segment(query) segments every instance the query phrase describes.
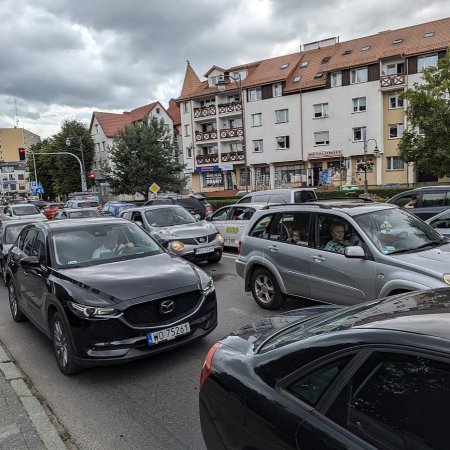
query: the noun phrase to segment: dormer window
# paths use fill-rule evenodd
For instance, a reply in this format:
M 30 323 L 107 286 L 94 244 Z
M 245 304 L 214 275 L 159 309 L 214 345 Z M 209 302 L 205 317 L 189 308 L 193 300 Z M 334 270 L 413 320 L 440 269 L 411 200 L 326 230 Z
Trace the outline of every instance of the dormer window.
M 395 39 L 392 43 L 394 45 L 398 45 L 402 43 L 403 43 L 403 39 L 401 38 L 397 38 L 399 39 Z
M 305 68 L 309 65 L 309 61 L 305 61 L 301 62 L 301 63 L 299 67 L 301 68 Z
M 426 32 L 423 37 L 425 38 L 429 38 L 434 36 L 435 34 L 435 32 Z
M 210 80 L 209 85 L 212 87 L 216 87 L 219 82 L 219 81 L 223 81 L 223 75 L 217 75 L 215 76 L 211 76 L 209 80 Z
M 366 52 L 370 50 L 371 46 L 369 45 L 367 46 L 365 46 L 361 48 L 361 52 Z
M 315 76 L 314 77 L 315 79 L 319 79 L 323 77 L 321 76 L 323 76 L 324 72 L 317 72 Z
M 289 63 L 285 63 L 281 65 L 280 68 L 281 69 L 286 69 L 289 65 Z
M 301 81 L 302 77 L 299 75 L 298 75 L 294 77 L 292 82 L 295 83 L 299 83 Z
M 321 62 L 321 64 L 325 64 L 329 62 L 331 58 L 331 56 L 327 56 L 323 58 Z
M 350 55 L 352 52 L 352 50 L 345 50 L 342 54 L 343 56 Z

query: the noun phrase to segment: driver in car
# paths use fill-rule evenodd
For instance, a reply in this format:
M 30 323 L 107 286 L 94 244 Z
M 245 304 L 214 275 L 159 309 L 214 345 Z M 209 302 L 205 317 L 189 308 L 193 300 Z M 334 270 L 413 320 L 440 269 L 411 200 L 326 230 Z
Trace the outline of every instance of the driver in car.
M 118 253 L 122 252 L 124 248 L 129 247 L 134 247 L 134 244 L 131 242 L 123 243 L 119 243 L 119 231 L 113 229 L 107 233 L 104 243 L 93 252 L 92 257 L 94 259 L 100 258 L 104 254 Z

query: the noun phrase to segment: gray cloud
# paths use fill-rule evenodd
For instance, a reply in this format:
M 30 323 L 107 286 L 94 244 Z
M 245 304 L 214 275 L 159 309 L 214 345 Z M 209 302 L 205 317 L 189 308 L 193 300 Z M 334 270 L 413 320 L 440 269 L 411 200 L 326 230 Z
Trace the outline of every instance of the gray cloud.
M 12 126 L 16 108 L 22 126 L 45 137 L 58 131 L 63 120 L 75 117 L 88 123 L 93 110 L 116 111 L 128 110 L 158 99 L 166 105 L 169 98 L 180 95 L 187 58 L 200 78 L 213 65 L 227 67 L 296 51 L 300 44 L 339 35 L 340 41 L 449 16 L 450 4 L 444 1 L 398 0 L 392 15 L 392 0 L 383 0 L 362 4 L 357 0 L 341 0 L 314 2 L 303 0 L 195 0 L 168 0 L 161 2 L 138 0 L 127 2 L 116 0 L 58 0 L 2 0 L 0 4 L 1 23 L 0 32 L 0 127 Z M 156 98 L 158 92 L 165 92 L 166 98 Z

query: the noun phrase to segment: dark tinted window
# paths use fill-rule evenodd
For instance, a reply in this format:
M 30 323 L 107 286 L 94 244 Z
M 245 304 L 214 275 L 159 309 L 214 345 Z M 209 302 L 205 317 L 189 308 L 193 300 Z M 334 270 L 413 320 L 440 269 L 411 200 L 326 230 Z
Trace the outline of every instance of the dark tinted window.
M 177 199 L 176 204 L 178 204 L 183 207 L 187 209 L 193 209 L 196 211 L 202 211 L 204 208 L 202 204 L 197 200 L 193 198 L 179 198 L 181 199 Z
M 317 199 L 316 195 L 314 191 L 296 191 L 294 194 L 294 203 L 303 203 L 307 202 L 316 201 Z
M 446 206 L 446 193 L 444 192 L 431 192 L 429 193 L 423 193 L 422 196 L 422 207 Z
M 23 253 L 27 256 L 33 255 L 32 251 L 34 238 L 36 234 L 36 230 L 30 230 L 24 240 L 23 247 Z
M 46 263 L 46 246 L 44 233 L 42 231 L 38 231 L 36 238 L 34 241 L 32 250 L 32 254 L 39 257 L 39 260 L 41 264 L 45 265 Z
M 271 233 L 268 239 L 280 241 L 297 245 L 308 245 L 309 239 L 309 232 L 311 217 L 311 213 L 304 213 L 288 212 L 279 215 L 274 225 L 271 229 Z
M 264 216 L 257 221 L 252 228 L 249 233 L 249 236 L 263 238 L 263 239 L 267 239 L 269 234 L 268 232 L 270 228 L 270 224 L 273 220 L 275 216 L 275 214 L 270 214 Z
M 353 377 L 337 398 L 327 414 L 334 421 L 381 449 L 446 449 L 450 440 L 450 429 L 448 425 L 447 413 L 450 402 L 450 364 L 418 356 L 383 353 L 373 354 Z

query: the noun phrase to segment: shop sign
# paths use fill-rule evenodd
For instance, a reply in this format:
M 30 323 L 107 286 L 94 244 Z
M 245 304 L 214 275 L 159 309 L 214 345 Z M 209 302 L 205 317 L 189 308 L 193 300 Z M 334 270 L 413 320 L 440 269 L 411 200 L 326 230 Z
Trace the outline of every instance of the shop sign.
M 233 171 L 233 164 L 222 164 L 221 167 L 222 171 Z
M 308 159 L 315 159 L 330 158 L 335 158 L 344 156 L 342 150 L 333 150 L 329 151 L 325 151 L 309 152 L 308 155 Z
M 221 171 L 220 166 L 216 165 L 212 166 L 204 166 L 196 167 L 195 171 L 196 173 L 209 172 L 219 172 Z

